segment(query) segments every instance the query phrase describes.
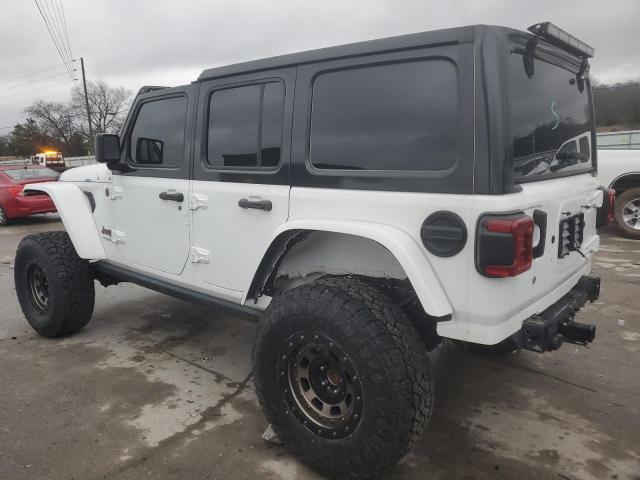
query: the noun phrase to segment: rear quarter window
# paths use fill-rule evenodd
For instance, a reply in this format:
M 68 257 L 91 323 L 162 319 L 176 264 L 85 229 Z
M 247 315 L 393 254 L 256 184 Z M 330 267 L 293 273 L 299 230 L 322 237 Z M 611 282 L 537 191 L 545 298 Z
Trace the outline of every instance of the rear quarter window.
M 355 170 L 436 171 L 447 170 L 455 164 L 458 156 L 459 110 L 457 69 L 453 63 L 444 59 L 421 59 L 415 61 L 367 66 L 320 73 L 313 82 L 309 154 L 311 165 L 317 169 L 332 170 Z

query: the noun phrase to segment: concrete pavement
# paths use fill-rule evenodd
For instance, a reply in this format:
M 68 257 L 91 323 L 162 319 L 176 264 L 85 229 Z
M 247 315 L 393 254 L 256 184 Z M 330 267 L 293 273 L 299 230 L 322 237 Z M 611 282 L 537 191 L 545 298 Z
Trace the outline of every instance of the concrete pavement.
M 283 447 L 267 443 L 259 438 L 267 425 L 258 407 L 251 379 L 250 355 L 256 325 L 130 285 L 103 288 L 96 283 L 97 297 L 94 317 L 87 327 L 72 337 L 56 340 L 37 337 L 23 318 L 13 289 L 13 255 L 20 238 L 29 232 L 62 228 L 54 215 L 23 220 L 0 230 L 0 479 L 215 479 L 246 478 L 308 480 L 321 478 L 295 461 Z M 640 479 L 640 317 L 640 242 L 621 239 L 605 232 L 594 269 L 603 276 L 602 300 L 586 308 L 579 319 L 599 325 L 596 342 L 588 349 L 567 345 L 555 353 L 542 355 L 526 352 L 505 357 L 473 356 L 448 343 L 432 355 L 437 380 L 436 405 L 432 422 L 412 452 L 383 478 L 393 479 L 605 479 Z

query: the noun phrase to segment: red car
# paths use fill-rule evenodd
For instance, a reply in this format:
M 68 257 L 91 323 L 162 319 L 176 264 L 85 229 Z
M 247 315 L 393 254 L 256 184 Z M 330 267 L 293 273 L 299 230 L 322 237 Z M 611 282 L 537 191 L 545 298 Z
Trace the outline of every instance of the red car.
M 4 225 L 11 219 L 37 214 L 56 212 L 55 204 L 47 194 L 22 196 L 23 187 L 28 184 L 58 180 L 59 173 L 48 168 L 31 165 L 22 166 L 18 165 L 4 166 L 0 164 L 0 226 Z

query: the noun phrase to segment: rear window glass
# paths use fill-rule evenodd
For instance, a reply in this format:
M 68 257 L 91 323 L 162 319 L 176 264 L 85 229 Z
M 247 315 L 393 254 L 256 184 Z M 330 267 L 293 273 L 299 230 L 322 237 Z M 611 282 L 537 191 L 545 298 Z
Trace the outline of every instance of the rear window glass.
M 591 159 L 591 135 L 593 124 L 591 105 L 589 99 L 589 84 L 580 92 L 575 73 L 536 58 L 534 62 L 534 73 L 532 78 L 528 77 L 523 67 L 523 55 L 514 53 L 509 58 L 510 100 L 511 113 L 510 120 L 512 136 L 514 171 L 515 181 L 547 177 L 556 173 L 583 172 L 592 168 Z
M 440 171 L 452 167 L 457 159 L 458 128 L 459 122 L 457 70 L 452 62 L 440 59 L 431 59 L 392 64 L 377 65 L 323 73 L 316 78 L 313 88 L 309 159 L 316 169 L 421 171 Z
M 55 178 L 59 176 L 59 173 L 51 169 L 45 168 L 19 168 L 14 169 L 2 170 L 2 171 L 11 178 L 18 181 L 27 180 L 38 179 Z
M 207 154 L 208 165 L 216 168 L 274 168 L 280 163 L 284 107 L 284 85 L 279 82 L 266 83 L 232 88 L 215 91 L 210 97 Z

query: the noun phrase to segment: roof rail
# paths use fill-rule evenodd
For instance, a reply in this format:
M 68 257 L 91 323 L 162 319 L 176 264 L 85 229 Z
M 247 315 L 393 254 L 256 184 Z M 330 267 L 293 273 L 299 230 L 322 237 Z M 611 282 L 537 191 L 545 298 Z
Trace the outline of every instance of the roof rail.
M 170 87 L 162 86 L 144 86 L 139 89 L 137 95 L 139 95 L 162 89 L 168 88 Z

